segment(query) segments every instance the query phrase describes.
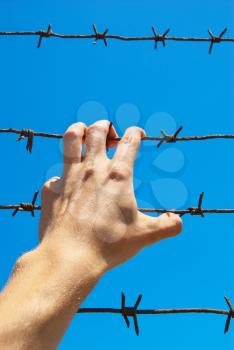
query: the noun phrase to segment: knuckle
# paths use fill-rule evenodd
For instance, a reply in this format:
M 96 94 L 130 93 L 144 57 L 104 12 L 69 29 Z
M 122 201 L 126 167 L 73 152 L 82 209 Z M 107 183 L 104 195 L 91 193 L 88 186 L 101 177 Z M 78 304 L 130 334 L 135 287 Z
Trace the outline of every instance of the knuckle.
M 103 219 L 99 217 L 100 218 L 96 218 L 96 220 L 94 222 L 94 227 L 95 231 L 102 232 L 102 234 L 105 234 L 107 230 L 108 232 L 109 230 L 109 228 L 107 224 L 106 220 Z
M 182 228 L 182 222 L 181 218 L 177 215 L 173 213 L 168 213 L 170 212 L 166 213 L 165 213 L 159 216 L 157 220 L 157 232 L 158 232 L 161 239 L 163 239 L 175 236 L 179 234 L 181 232 Z
M 109 174 L 109 178 L 115 180 L 125 180 L 129 178 L 131 176 L 132 172 L 131 168 L 128 166 L 121 164 L 114 164 L 110 170 Z
M 86 165 L 84 169 L 83 176 L 83 181 L 87 181 L 90 177 L 94 176 L 95 172 L 95 168 L 94 165 Z
M 41 192 L 43 196 L 44 195 L 47 194 L 50 188 L 50 184 L 49 186 L 50 182 L 50 179 L 49 181 L 47 181 L 43 184 Z
M 136 126 L 131 126 L 126 129 L 126 133 L 128 133 L 137 132 L 140 128 Z
M 60 179 L 57 177 L 52 177 L 52 178 L 48 180 L 43 184 L 41 192 L 42 196 L 42 198 L 47 195 L 47 194 L 51 192 L 51 184 L 56 182 Z
M 88 130 L 87 131 L 88 135 L 90 133 L 96 133 L 96 132 L 100 133 L 107 134 L 107 133 L 109 129 L 110 122 L 107 120 L 100 120 L 96 122 L 89 126 Z
M 168 212 L 162 215 L 162 227 L 166 228 L 166 232 L 168 230 L 171 236 L 172 236 L 176 235 L 180 233 L 182 229 L 182 221 L 180 217 L 176 214 Z
M 142 129 L 141 129 L 137 127 L 129 127 L 126 131 L 124 135 L 120 141 L 120 143 L 130 143 L 136 146 L 140 146 L 139 145 L 144 134 L 142 133 Z
M 88 134 L 99 133 L 106 133 L 107 130 L 105 126 L 100 124 L 92 124 L 88 129 Z
M 90 126 L 96 126 L 106 130 L 107 129 L 109 128 L 110 122 L 111 121 L 105 120 L 99 120 L 97 121 Z
M 70 128 L 72 129 L 67 130 L 64 135 L 64 140 L 68 140 L 79 137 L 81 136 L 80 131 L 79 133 L 76 129 Z
M 67 140 L 67 139 L 69 140 L 75 138 L 79 138 L 83 137 L 84 130 L 86 126 L 85 125 L 84 123 L 78 123 L 70 126 L 67 130 L 64 135 L 64 139 Z
M 128 127 L 126 131 L 126 133 L 130 134 L 137 135 L 140 137 L 144 135 L 145 135 L 145 131 L 141 128 L 137 126 L 130 126 L 132 127 Z
M 127 135 L 124 135 L 119 142 L 119 144 L 128 143 L 129 143 L 130 139 L 131 138 Z

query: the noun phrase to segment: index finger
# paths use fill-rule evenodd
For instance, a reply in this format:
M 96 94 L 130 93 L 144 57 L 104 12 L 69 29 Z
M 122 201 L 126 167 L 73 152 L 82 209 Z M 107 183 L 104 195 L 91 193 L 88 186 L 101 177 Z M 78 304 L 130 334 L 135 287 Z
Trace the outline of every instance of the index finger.
M 138 127 L 131 127 L 126 130 L 126 131 L 123 137 L 122 138 L 119 142 L 117 149 L 113 158 L 114 163 L 115 162 L 124 162 L 133 167 L 134 163 L 141 141 L 142 138 L 146 136 L 146 134 L 144 130 Z

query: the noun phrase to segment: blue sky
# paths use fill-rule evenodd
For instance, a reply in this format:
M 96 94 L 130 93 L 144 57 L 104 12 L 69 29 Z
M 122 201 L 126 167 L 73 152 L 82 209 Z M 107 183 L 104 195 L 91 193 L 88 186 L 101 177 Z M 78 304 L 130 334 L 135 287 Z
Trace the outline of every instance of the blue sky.
M 233 68 L 234 45 L 229 43 L 216 44 L 212 55 L 208 56 L 208 43 L 168 43 L 165 49 L 159 43 L 159 49 L 154 51 L 152 42 L 129 43 L 113 41 L 105 48 L 102 42 L 92 45 L 91 40 L 84 41 L 51 39 L 44 39 L 40 49 L 36 49 L 37 37 L 0 37 L 0 85 L 1 127 L 30 128 L 34 130 L 63 133 L 68 126 L 79 119 L 88 123 L 106 117 L 113 121 L 121 135 L 127 125 L 136 124 L 145 127 L 149 135 L 157 135 L 163 127 L 169 132 L 183 124 L 183 135 L 198 135 L 214 133 L 234 133 L 233 112 Z M 208 215 L 204 219 L 197 217 L 184 217 L 184 231 L 179 237 L 162 242 L 145 250 L 127 263 L 106 274 L 85 302 L 85 306 L 107 306 L 120 307 L 120 291 L 125 291 L 128 304 L 133 305 L 139 293 L 143 294 L 141 308 L 202 307 L 226 308 L 223 296 L 228 295 L 234 301 L 234 277 L 233 260 L 234 232 L 232 215 Z M 233 16 L 233 3 L 227 0 L 185 1 L 160 0 L 152 1 L 125 0 L 111 1 L 18 1 L 0 0 L 0 30 L 31 30 L 46 29 L 50 22 L 55 32 L 70 33 L 90 33 L 93 22 L 101 32 L 109 27 L 109 33 L 127 35 L 151 35 L 151 25 L 156 25 L 160 33 L 169 27 L 173 36 L 207 36 L 207 28 L 218 35 L 224 27 L 228 28 L 227 36 L 234 37 Z M 196 204 L 201 191 L 205 192 L 204 207 L 234 208 L 232 151 L 234 141 L 218 140 L 196 143 L 178 143 L 174 145 L 163 145 L 160 149 L 146 143 L 142 145 L 135 169 L 135 184 L 137 200 L 140 206 L 187 208 Z M 132 328 L 127 329 L 122 318 L 117 315 L 86 315 L 75 317 L 59 348 L 63 350 L 84 347 L 90 349 L 128 348 L 169 349 L 232 349 L 234 344 L 234 323 L 228 335 L 223 335 L 225 316 L 191 315 L 139 316 L 140 336 L 136 337 Z M 50 175 L 60 175 L 62 159 L 61 144 L 58 140 L 35 139 L 33 154 L 26 153 L 24 140 L 16 144 L 14 135 L 1 135 L 1 204 L 16 203 L 30 201 L 34 192 Z M 34 219 L 27 213 L 19 213 L 14 219 L 8 211 L 1 212 L 0 277 L 1 287 L 6 282 L 16 258 L 24 252 L 36 246 L 38 242 L 37 233 L 39 212 Z

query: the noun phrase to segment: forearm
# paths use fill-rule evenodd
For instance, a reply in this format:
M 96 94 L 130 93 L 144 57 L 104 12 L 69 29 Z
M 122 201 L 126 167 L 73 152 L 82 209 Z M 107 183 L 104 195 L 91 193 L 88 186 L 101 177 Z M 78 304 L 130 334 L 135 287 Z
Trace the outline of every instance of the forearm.
M 17 262 L 12 276 L 8 284 L 3 292 L 0 296 L 0 348 L 5 350 L 24 349 L 44 349 L 48 350 L 56 348 L 69 323 L 83 301 L 93 288 L 102 275 L 103 271 L 103 267 L 95 256 L 84 249 L 76 249 L 74 255 L 70 255 L 74 250 L 69 249 L 67 250 L 59 244 L 53 242 L 53 246 L 48 242 L 43 244 L 33 251 L 22 256 Z

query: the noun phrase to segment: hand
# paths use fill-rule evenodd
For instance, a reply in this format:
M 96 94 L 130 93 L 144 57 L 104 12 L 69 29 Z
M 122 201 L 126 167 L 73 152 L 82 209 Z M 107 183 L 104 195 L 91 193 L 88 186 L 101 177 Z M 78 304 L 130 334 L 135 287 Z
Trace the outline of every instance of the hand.
M 137 127 L 131 127 L 127 129 L 118 146 L 112 160 L 108 158 L 106 152 L 106 138 L 117 137 L 115 129 L 111 127 L 109 121 L 103 120 L 95 123 L 89 127 L 82 123 L 77 123 L 70 126 L 64 136 L 64 166 L 62 178 L 53 178 L 44 184 L 42 192 L 42 211 L 40 223 L 40 240 L 50 240 L 59 246 L 59 249 L 66 251 L 69 256 L 75 256 L 78 251 L 82 251 L 89 261 L 97 262 L 101 264 L 103 272 L 112 268 L 124 262 L 136 254 L 143 248 L 161 240 L 178 234 L 181 230 L 182 223 L 180 217 L 171 213 L 167 213 L 156 218 L 145 215 L 138 211 L 133 189 L 133 165 L 141 142 L 141 138 L 145 136 L 145 132 Z M 112 147 L 117 143 L 113 141 L 109 141 L 107 146 Z M 82 155 L 82 143 L 84 143 L 84 155 Z
M 112 160 L 108 159 L 106 153 L 106 138 L 117 136 L 113 127 L 109 127 L 109 121 L 99 121 L 87 128 L 84 124 L 78 123 L 71 126 L 64 135 L 64 167 L 62 177 L 49 180 L 43 187 L 42 196 L 42 211 L 40 223 L 40 236 L 42 243 L 33 250 L 25 254 L 17 260 L 13 274 L 0 296 L 0 349 L 51 350 L 56 349 L 66 329 L 82 303 L 102 276 L 104 272 L 125 261 L 137 253 L 144 247 L 160 240 L 178 234 L 181 229 L 181 219 L 173 214 L 165 214 L 157 218 L 145 216 L 137 210 L 132 181 L 134 162 L 144 131 L 135 127 L 128 129 L 119 144 Z M 82 144 L 84 140 L 85 150 L 82 156 Z M 116 142 L 110 141 L 108 146 L 113 147 Z

